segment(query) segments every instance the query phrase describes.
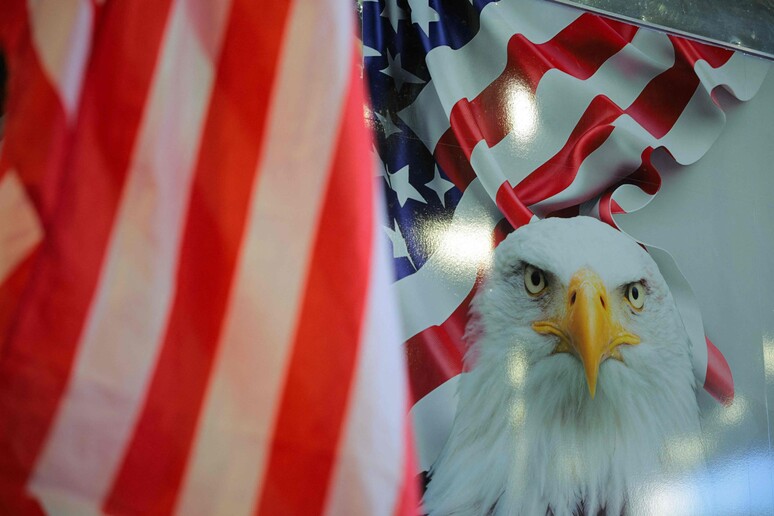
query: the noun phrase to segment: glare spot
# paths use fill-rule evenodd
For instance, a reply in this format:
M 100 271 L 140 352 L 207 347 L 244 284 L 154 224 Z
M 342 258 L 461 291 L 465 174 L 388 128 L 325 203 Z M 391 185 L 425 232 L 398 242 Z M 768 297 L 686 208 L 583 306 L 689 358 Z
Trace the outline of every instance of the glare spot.
M 367 103 L 363 103 L 363 115 L 366 126 L 374 133 L 378 128 L 375 121 L 375 117 L 372 110 L 367 106 Z
M 644 515 L 662 515 L 698 514 L 718 516 L 730 514 L 771 514 L 771 508 L 774 504 L 774 492 L 770 489 L 771 475 L 773 463 L 769 453 L 766 449 L 747 455 L 736 455 L 731 460 L 717 461 L 705 469 L 701 469 L 689 475 L 669 476 L 662 475 L 657 482 L 647 483 L 638 489 L 638 494 L 631 501 L 631 510 L 627 514 Z
M 580 452 L 573 446 L 569 443 L 565 442 L 557 445 L 555 452 L 554 459 L 557 465 L 557 475 L 566 479 L 578 479 L 579 472 L 584 470 L 582 463 L 584 460 Z
M 516 84 L 509 88 L 507 95 L 507 120 L 512 133 L 518 138 L 522 140 L 531 140 L 536 132 L 537 118 L 537 112 L 534 93 L 526 85 Z
M 493 246 L 491 230 L 484 225 L 453 223 L 455 224 L 442 224 L 430 225 L 425 228 L 425 237 L 431 241 L 431 248 L 435 249 L 435 254 L 440 261 L 447 266 L 454 269 L 466 269 L 490 262 L 493 251 Z
M 673 438 L 667 441 L 665 451 L 669 461 L 675 466 L 679 468 L 689 468 L 702 462 L 704 455 L 704 449 L 702 440 L 697 436 L 685 436 Z
M 675 515 L 687 515 L 696 513 L 697 504 L 696 493 L 690 486 L 673 481 L 668 481 L 650 484 L 644 490 L 642 499 L 639 504 L 635 502 L 634 514 L 662 515 L 666 514 Z
M 716 409 L 718 412 L 718 420 L 719 422 L 728 426 L 732 426 L 741 423 L 748 409 L 748 403 L 745 398 L 737 394 L 734 399 L 732 404 L 729 406 L 721 406 Z
M 509 409 L 509 415 L 511 424 L 515 427 L 521 427 L 525 421 L 526 411 L 526 406 L 523 399 L 516 399 L 511 405 Z
M 507 363 L 507 372 L 509 380 L 514 387 L 521 387 L 526 379 L 527 369 L 527 363 L 526 359 L 522 353 L 513 353 L 508 356 Z

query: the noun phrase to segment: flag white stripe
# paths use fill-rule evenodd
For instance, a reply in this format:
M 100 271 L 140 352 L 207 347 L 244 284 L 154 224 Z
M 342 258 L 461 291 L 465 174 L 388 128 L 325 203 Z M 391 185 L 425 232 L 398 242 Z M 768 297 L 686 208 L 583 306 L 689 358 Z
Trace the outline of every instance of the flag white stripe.
M 457 405 L 457 386 L 460 375 L 456 375 L 439 386 L 425 396 L 412 406 L 410 413 L 415 429 L 418 457 L 418 466 L 421 471 L 428 471 L 441 452 L 448 438 L 453 422 Z
M 543 216 L 553 211 L 569 206 L 579 204 L 578 200 L 601 194 L 611 185 L 623 179 L 622 171 L 628 174 L 636 170 L 641 163 L 641 156 L 647 146 L 658 145 L 658 141 L 627 115 L 623 115 L 613 122 L 614 129 L 605 142 L 583 160 L 572 183 L 561 192 L 533 206 L 535 213 Z
M 433 49 L 427 54 L 426 61 L 431 77 L 455 79 L 436 81 L 435 86 L 447 111 L 462 98 L 473 99 L 501 74 L 507 63 L 507 43 L 515 34 L 520 34 L 535 44 L 540 44 L 550 40 L 571 23 L 582 15 L 582 11 L 538 0 L 501 0 L 503 1 L 486 5 L 481 13 L 480 24 L 482 28 L 473 39 L 460 49 L 454 50 L 447 46 L 440 46 Z
M 599 95 L 604 95 L 623 108 L 629 106 L 645 88 L 649 82 L 674 64 L 674 48 L 665 34 L 640 29 L 631 42 L 610 58 L 588 79 L 582 80 L 556 69 L 548 70 L 540 81 L 533 97 L 530 92 L 519 92 L 529 103 L 534 124 L 540 119 L 551 120 L 551 124 L 540 126 L 540 138 L 536 139 L 533 131 L 512 132 L 492 148 L 498 159 L 505 159 L 511 171 L 509 179 L 514 186 L 529 173 L 560 150 L 592 100 Z M 437 111 L 441 104 L 437 99 L 433 105 L 428 97 L 413 111 L 415 103 L 399 113 L 410 128 L 433 149 L 445 131 L 450 127 L 448 113 Z M 522 102 L 517 107 L 524 107 Z
M 706 91 L 711 92 L 716 86 L 725 86 L 738 99 L 742 101 L 750 100 L 759 90 L 770 68 L 770 63 L 760 58 L 745 55 L 740 52 L 735 52 L 727 62 L 717 69 L 713 68 L 704 60 L 700 60 L 694 65 L 694 69 Z
M 653 78 L 673 65 L 674 57 L 671 45 L 665 35 L 650 31 L 640 30 L 630 45 L 610 59 L 588 80 L 582 81 L 556 70 L 547 72 L 537 89 L 534 104 L 539 118 L 552 121 L 552 125 L 542 127 L 539 140 L 512 132 L 495 146 L 477 145 L 471 154 L 471 164 L 481 177 L 490 173 L 499 176 L 504 174 L 512 185 L 516 185 L 563 147 L 580 118 L 596 95 L 603 94 L 624 109 L 630 105 Z M 657 140 L 650 135 L 635 121 L 628 116 L 622 116 L 613 124 L 638 135 L 651 146 L 666 146 L 680 164 L 691 164 L 703 156 L 722 131 L 726 116 L 707 93 L 716 86 L 725 85 L 750 97 L 756 92 L 767 72 L 767 64 L 760 60 L 735 54 L 729 62 L 714 70 L 704 61 L 698 61 L 697 66 L 701 71 L 702 87 L 698 88 L 674 125 L 665 136 Z M 632 69 L 632 58 L 641 61 L 646 52 L 648 56 L 659 55 L 659 60 L 651 62 L 653 67 L 642 67 L 643 72 L 637 79 L 630 73 L 625 80 L 619 79 L 622 69 Z M 502 163 L 507 163 L 502 172 L 490 170 Z M 547 200 L 540 207 L 555 206 L 559 204 Z M 747 73 L 748 81 L 740 79 L 740 73 Z M 571 187 L 576 190 L 580 187 L 574 181 Z
M 630 184 L 625 184 L 617 187 L 611 198 L 626 212 L 632 212 L 641 209 L 645 206 L 652 200 L 654 196 L 647 193 L 637 186 Z
M 394 514 L 400 488 L 403 482 L 407 443 L 405 437 L 408 398 L 405 360 L 401 343 L 396 305 L 389 285 L 391 268 L 383 235 L 378 229 L 384 211 L 379 190 L 379 202 L 375 203 L 373 240 L 369 289 L 356 372 L 351 390 L 352 395 L 338 451 L 339 459 L 335 465 L 325 513 L 329 515 L 362 514 L 387 516 Z
M 0 226 L 0 282 L 1 285 L 5 280 L 28 255 L 43 238 L 43 231 L 34 206 L 26 193 L 24 186 L 16 173 L 13 169 L 9 169 L 0 178 L 0 218 L 3 222 Z
M 724 85 L 737 91 L 744 85 L 742 92 L 751 97 L 762 83 L 768 69 L 768 65 L 760 60 L 735 54 L 730 61 L 721 67 L 713 69 L 704 61 L 697 62 L 697 68 L 701 68 L 702 86 L 698 88 L 668 133 L 657 140 L 628 115 L 623 115 L 613 122 L 614 130 L 603 145 L 584 160 L 572 184 L 562 192 L 538 204 L 538 211 L 546 213 L 569 204 L 586 192 L 602 192 L 606 181 L 613 179 L 612 175 L 624 165 L 623 170 L 631 170 L 639 164 L 642 152 L 649 146 L 656 148 L 662 146 L 668 149 L 678 162 L 684 165 L 693 163 L 706 153 L 722 131 L 725 124 L 725 115 L 709 95 L 713 88 Z M 622 185 L 629 188 L 617 189 L 613 197 L 629 213 L 644 206 L 643 193 L 640 189 L 630 185 Z M 739 73 L 743 70 L 749 72 L 748 80 L 740 80 Z
M 457 246 L 452 245 L 433 254 L 419 271 L 394 283 L 392 288 L 401 310 L 401 340 L 405 341 L 428 327 L 443 323 L 466 297 L 474 285 L 479 265 L 478 258 L 488 252 L 494 227 L 502 217 L 497 207 L 485 191 L 479 180 L 475 178 L 465 191 L 456 209 L 450 227 L 441 229 L 445 235 L 427 235 L 451 244 L 460 243 L 468 246 L 474 244 L 482 247 L 469 255 L 469 249 L 461 249 Z M 471 242 L 469 236 L 476 237 Z
M 43 67 L 57 92 L 66 113 L 70 116 L 74 114 L 79 102 L 82 84 L 92 39 L 94 8 L 91 0 L 27 0 L 27 4 L 32 38 Z
M 657 146 L 666 142 L 673 153 L 679 148 L 695 148 L 691 155 L 705 152 L 717 136 L 715 132 L 721 130 L 724 118 L 720 119 L 721 125 L 707 124 L 705 105 L 709 98 L 705 91 L 699 88 L 683 114 L 669 133 L 664 136 L 661 141 L 655 139 L 626 114 L 614 122 L 615 129 L 605 143 L 582 162 L 575 180 L 568 188 L 537 206 L 538 211 L 549 211 L 569 202 L 569 198 L 589 189 L 601 194 L 604 177 L 599 176 L 599 170 L 619 170 L 610 163 L 629 163 L 632 171 L 639 165 L 641 154 L 647 146 Z M 471 289 L 476 277 L 477 269 L 473 267 L 452 269 L 444 262 L 443 255 L 439 253 L 432 256 L 418 272 L 395 283 L 400 302 L 403 318 L 404 338 L 408 338 L 431 326 L 440 324 L 447 319 Z M 464 227 L 474 219 L 469 215 L 474 203 L 493 204 L 476 178 L 464 193 L 453 219 L 452 227 Z M 474 148 L 471 161 L 476 171 L 482 168 L 481 161 L 497 147 L 489 149 L 483 141 Z M 680 134 L 705 123 L 709 132 L 705 137 L 699 136 L 694 140 L 683 136 L 675 137 L 674 132 Z M 482 220 L 476 223 L 483 227 L 493 228 L 501 216 L 495 207 L 490 215 L 488 224 Z M 478 188 L 477 195 L 468 197 L 468 193 L 475 184 Z M 691 103 L 700 105 L 692 109 Z
M 605 94 L 624 108 L 633 102 L 648 82 L 648 77 L 653 77 L 673 64 L 674 54 L 665 36 L 656 32 L 640 30 L 632 44 L 612 58 L 588 81 L 597 82 L 596 87 L 582 88 L 584 82 L 556 70 L 549 71 L 540 83 L 536 95 L 541 119 L 556 121 L 549 127 L 542 127 L 541 140 L 519 145 L 516 135 L 510 135 L 491 149 L 484 142 L 476 146 L 471 154 L 471 165 L 484 176 L 489 168 L 505 162 L 504 172 L 513 186 L 556 153 L 564 144 L 597 90 L 606 88 Z M 690 164 L 703 156 L 722 130 L 726 118 L 703 87 L 699 87 L 670 131 L 658 141 L 626 114 L 613 123 L 616 128 L 609 138 L 612 142 L 606 145 L 625 145 L 621 139 L 641 142 L 626 150 L 626 160 L 634 166 L 639 164 L 641 152 L 648 146 L 666 146 L 681 164 Z M 427 328 L 444 322 L 472 287 L 476 273 L 475 268 L 450 269 L 442 256 L 433 255 L 417 273 L 402 279 L 395 284 L 403 317 L 403 337 L 407 339 Z M 715 84 L 729 84 L 739 89 L 735 76 L 741 69 L 748 70 L 757 83 L 761 84 L 768 68 L 765 62 L 747 57 L 738 60 L 735 55 L 725 66 L 703 71 L 703 78 L 712 78 Z M 638 58 L 638 54 L 648 54 L 654 67 L 628 87 L 604 87 L 628 60 Z M 576 195 L 578 185 L 597 181 L 595 160 L 604 159 L 604 151 L 590 154 L 591 161 L 582 163 L 575 181 L 564 191 L 540 204 L 545 208 L 567 202 L 568 194 Z M 451 231 L 459 231 L 461 227 L 476 223 L 471 215 L 475 202 L 492 208 L 492 200 L 484 200 L 486 191 L 470 197 L 468 191 L 478 179 L 466 190 L 454 216 Z M 495 207 L 489 218 L 493 221 L 482 226 L 493 228 L 500 216 Z M 653 61 L 653 54 L 661 56 Z
M 653 78 L 674 64 L 674 49 L 664 33 L 641 29 L 629 44 L 609 59 L 588 80 L 581 80 L 558 70 L 549 70 L 540 82 L 532 102 L 535 118 L 552 120 L 552 125 L 541 127 L 541 138 L 536 142 L 531 135 L 512 133 L 492 149 L 507 155 L 510 163 L 509 169 L 517 173 L 508 179 L 515 184 L 560 149 L 590 102 L 596 95 L 604 95 L 623 108 L 629 106 Z M 763 60 L 736 53 L 727 63 L 715 69 L 702 59 L 696 63 L 695 70 L 705 90 L 710 91 L 717 86 L 726 86 L 739 100 L 749 100 L 757 92 L 768 70 L 767 63 Z M 400 112 L 399 116 L 432 151 L 449 126 L 449 103 L 439 99 L 432 80 L 422 91 L 416 101 Z M 700 157 L 705 151 L 689 154 Z M 686 158 L 695 162 L 697 157 Z
M 430 81 L 411 104 L 398 114 L 431 150 L 449 127 L 449 114 L 453 106 L 463 98 L 474 99 L 502 73 L 507 63 L 507 43 L 515 34 L 521 34 L 536 45 L 550 40 L 580 16 L 582 12 L 562 6 L 533 0 L 524 1 L 504 0 L 498 3 L 488 4 L 481 12 L 481 29 L 469 43 L 457 50 L 444 46 L 436 47 L 427 54 L 426 62 L 432 76 L 441 78 L 454 77 L 452 81 Z M 469 73 L 474 68 L 477 73 Z
M 206 109 L 210 97 L 214 71 L 187 16 L 184 1 L 176 1 L 174 5 L 157 68 L 97 289 L 79 345 L 71 376 L 50 433 L 35 467 L 30 489 L 44 501 L 58 489 L 76 493 L 98 510 L 109 491 L 140 411 L 163 335 L 175 288 L 174 281 L 189 192 Z M 77 474 L 63 474 L 75 464 L 79 465 Z
M 704 110 L 704 104 L 709 98 L 705 91 L 700 88 L 684 112 L 670 132 L 659 142 L 627 115 L 621 116 L 613 125 L 617 127 L 603 145 L 584 160 L 573 183 L 567 189 L 542 203 L 543 210 L 537 205 L 538 211 L 547 211 L 567 202 L 570 195 L 578 196 L 578 184 L 585 188 L 596 182 L 595 189 L 601 192 L 599 170 L 616 170 L 615 167 L 603 165 L 600 161 L 630 162 L 632 172 L 639 165 L 641 154 L 647 146 L 657 146 L 666 142 L 673 153 L 679 148 L 696 148 L 689 154 L 704 153 L 716 137 L 715 132 L 723 128 L 709 123 L 705 129 L 709 131 L 706 137 L 699 136 L 694 140 L 683 136 L 675 138 L 674 133 L 682 134 L 692 128 L 706 124 L 707 114 Z M 418 272 L 395 283 L 403 317 L 403 337 L 407 339 L 431 326 L 440 324 L 448 318 L 471 289 L 475 281 L 477 271 L 476 267 L 460 268 L 449 268 L 442 253 L 432 256 Z M 484 206 L 494 206 L 477 178 L 464 193 L 453 219 L 452 229 L 458 231 L 470 223 L 493 229 L 501 215 L 495 206 L 488 217 L 473 223 L 474 204 L 480 203 Z M 482 169 L 481 160 L 500 146 L 490 149 L 482 142 L 474 148 L 471 160 L 475 170 Z M 469 197 L 468 193 L 475 184 L 479 188 L 478 194 Z M 702 103 L 699 107 L 691 108 L 691 103 Z
M 596 200 L 585 203 L 580 207 L 579 214 L 581 215 L 593 217 L 601 220 L 600 209 L 600 199 L 596 199 Z
M 269 441 L 279 406 L 281 391 L 294 336 L 316 229 L 338 131 L 349 69 L 348 57 L 353 49 L 348 30 L 337 30 L 351 15 L 345 3 L 329 1 L 297 2 L 291 8 L 272 97 L 263 155 L 259 165 L 249 216 L 220 342 L 176 510 L 180 514 L 252 514 L 270 450 Z M 326 41 L 326 52 L 319 52 L 320 41 Z M 325 85 L 310 89 L 307 84 Z M 304 143 L 294 148 L 293 141 Z
M 683 165 L 692 164 L 702 157 L 720 135 L 725 124 L 726 116 L 709 94 L 707 85 L 699 87 L 670 131 L 658 143 L 668 148 L 677 162 Z M 697 63 L 702 70 L 701 75 L 703 79 L 713 77 L 712 85 L 727 85 L 752 97 L 762 83 L 768 70 L 768 63 L 754 58 L 736 60 L 732 58 L 727 64 L 714 70 L 706 70 L 704 61 Z M 749 73 L 746 79 L 735 78 L 733 74 Z M 749 84 L 745 87 L 739 86 L 749 79 Z

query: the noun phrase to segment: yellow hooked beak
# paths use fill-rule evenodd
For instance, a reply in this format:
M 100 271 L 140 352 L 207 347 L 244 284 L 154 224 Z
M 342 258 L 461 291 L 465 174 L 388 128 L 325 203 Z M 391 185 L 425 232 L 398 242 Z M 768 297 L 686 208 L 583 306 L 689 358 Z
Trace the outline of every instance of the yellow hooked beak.
M 573 275 L 568 287 L 563 316 L 555 320 L 538 321 L 533 323 L 533 329 L 539 333 L 556 335 L 561 339 L 553 353 L 569 352 L 578 357 L 583 365 L 590 394 L 593 400 L 595 394 L 598 374 L 601 363 L 608 358 L 623 360 L 617 347 L 624 344 L 635 345 L 640 343 L 639 337 L 626 331 L 614 315 L 607 290 L 599 276 L 589 269 L 581 269 Z

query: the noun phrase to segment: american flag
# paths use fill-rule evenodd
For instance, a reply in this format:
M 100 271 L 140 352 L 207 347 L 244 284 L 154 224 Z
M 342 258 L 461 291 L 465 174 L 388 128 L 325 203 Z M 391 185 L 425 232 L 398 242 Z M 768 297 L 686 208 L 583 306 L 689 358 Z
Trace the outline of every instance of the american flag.
M 408 357 L 421 469 L 428 469 L 442 447 L 454 413 L 455 380 L 462 370 L 466 346 L 463 338 L 468 306 L 495 244 L 510 230 L 538 217 L 591 215 L 617 227 L 614 216 L 639 210 L 657 194 L 662 181 L 652 159 L 656 152 L 687 166 L 703 156 L 724 128 L 725 114 L 716 96 L 721 87 L 741 101 L 751 99 L 768 71 L 767 63 L 741 54 L 635 26 L 542 0 L 371 0 L 362 8 L 365 66 L 372 98 L 371 120 L 378 133 L 376 152 L 383 185 L 387 188 L 388 226 L 383 229 L 391 243 L 398 280 L 392 286 L 402 308 L 401 334 Z M 669 283 L 693 345 L 696 380 L 722 402 L 733 398 L 733 377 L 721 352 L 706 338 L 693 292 L 666 251 L 648 247 Z
M 389 259 L 377 220 L 384 210 L 371 175 L 370 138 L 364 125 L 353 4 L 347 0 L 256 2 L 252 0 L 12 0 L 0 2 L 0 47 L 8 65 L 9 83 L 0 164 L 0 513 L 98 514 L 410 514 L 416 509 L 405 367 L 389 283 Z

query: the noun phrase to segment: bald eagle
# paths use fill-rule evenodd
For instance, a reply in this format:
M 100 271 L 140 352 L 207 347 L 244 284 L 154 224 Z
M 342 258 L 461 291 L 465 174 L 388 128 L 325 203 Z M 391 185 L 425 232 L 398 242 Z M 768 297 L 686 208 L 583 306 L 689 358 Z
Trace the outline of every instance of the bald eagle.
M 468 370 L 459 381 L 458 406 L 449 439 L 433 467 L 422 505 L 430 515 L 522 515 L 622 514 L 637 490 L 649 480 L 670 470 L 669 444 L 699 436 L 700 427 L 689 341 L 667 285 L 653 260 L 634 240 L 593 218 L 578 217 L 570 219 L 547 219 L 524 226 L 507 237 L 496 250 L 493 265 L 473 301 L 466 336 L 472 345 L 465 359 Z

